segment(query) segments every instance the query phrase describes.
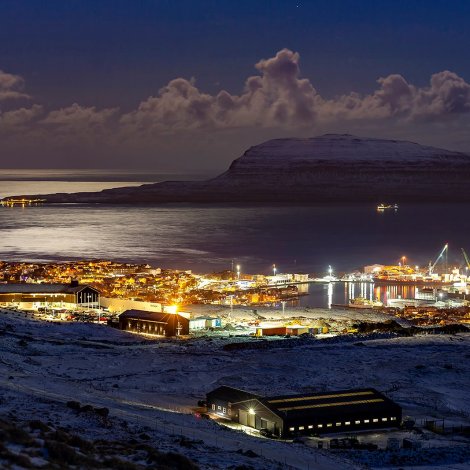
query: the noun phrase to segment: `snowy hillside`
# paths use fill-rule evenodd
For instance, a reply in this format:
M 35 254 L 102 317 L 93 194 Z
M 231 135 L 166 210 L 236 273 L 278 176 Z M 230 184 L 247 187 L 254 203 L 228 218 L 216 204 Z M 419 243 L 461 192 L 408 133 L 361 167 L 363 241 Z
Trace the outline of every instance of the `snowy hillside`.
M 88 457 L 102 461 L 113 443 L 112 455 L 117 458 L 138 458 L 133 464 L 144 466 L 150 452 L 162 459 L 169 451 L 182 454 L 204 470 L 248 468 L 275 470 L 280 468 L 306 470 L 364 469 L 363 463 L 369 462 L 369 468 L 384 468 L 389 460 L 398 456 L 403 459 L 399 468 L 411 468 L 402 464 L 418 459 L 425 470 L 429 461 L 444 468 L 467 468 L 470 457 L 468 439 L 462 436 L 440 436 L 429 431 L 395 431 L 364 434 L 365 440 L 409 437 L 422 443 L 423 448 L 410 456 L 382 451 L 365 455 L 347 453 L 340 455 L 306 445 L 260 438 L 223 427 L 210 420 L 198 419 L 191 414 L 191 408 L 209 391 L 221 385 L 230 385 L 265 395 L 313 392 L 349 388 L 374 387 L 388 395 L 403 407 L 404 415 L 417 419 L 444 419 L 448 425 L 468 425 L 470 414 L 468 391 L 470 386 L 469 335 L 444 335 L 353 341 L 330 341 L 308 340 L 301 347 L 230 351 L 223 347 L 237 338 L 203 337 L 185 341 L 147 341 L 141 337 L 96 324 L 44 323 L 15 312 L 0 311 L 0 418 L 25 426 L 32 418 L 48 425 L 44 435 L 35 435 L 34 440 L 57 440 L 56 430 L 61 429 L 87 440 Z M 72 450 L 62 446 L 70 455 L 81 454 L 79 440 L 64 436 Z M 13 439 L 8 452 L 28 455 Z M 38 469 L 48 453 L 40 452 L 35 460 L 27 457 Z M 82 407 L 79 411 L 66 405 L 69 400 L 79 401 Z M 110 414 L 104 418 L 95 411 L 106 407 Z
M 439 163 L 470 163 L 470 157 L 462 153 L 427 146 L 423 146 L 413 142 L 405 141 L 364 138 L 346 134 L 327 134 L 318 137 L 308 138 L 296 138 L 274 139 L 253 147 L 246 151 L 242 157 L 234 161 L 227 175 L 232 173 L 241 165 L 273 167 L 279 165 L 290 165 L 294 163 L 311 164 L 315 163 L 350 162 L 381 162 L 388 161 L 396 163 L 430 163 L 434 162 Z

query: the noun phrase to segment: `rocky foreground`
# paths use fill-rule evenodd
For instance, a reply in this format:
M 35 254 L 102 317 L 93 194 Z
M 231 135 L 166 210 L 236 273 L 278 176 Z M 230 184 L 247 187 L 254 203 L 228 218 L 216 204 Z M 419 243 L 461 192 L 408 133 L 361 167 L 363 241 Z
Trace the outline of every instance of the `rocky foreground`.
M 300 139 L 275 139 L 253 147 L 233 162 L 227 171 L 215 178 L 204 181 L 170 181 L 134 187 L 118 188 L 96 192 L 39 196 L 28 195 L 29 199 L 39 197 L 50 203 L 111 203 L 115 204 L 189 202 L 206 203 L 273 203 L 360 202 L 454 202 L 470 201 L 468 186 L 470 179 L 470 155 L 421 145 L 412 142 L 364 138 L 347 135 L 328 134 L 319 137 Z

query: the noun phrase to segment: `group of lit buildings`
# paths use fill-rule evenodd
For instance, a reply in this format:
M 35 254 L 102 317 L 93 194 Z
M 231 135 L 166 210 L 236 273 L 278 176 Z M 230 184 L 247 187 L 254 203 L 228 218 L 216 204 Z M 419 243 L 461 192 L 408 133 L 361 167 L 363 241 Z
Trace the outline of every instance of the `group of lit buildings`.
M 75 279 L 81 284 L 86 284 L 100 291 L 102 298 L 118 298 L 165 305 L 178 304 L 226 304 L 237 305 L 266 304 L 298 296 L 298 289 L 294 284 L 308 281 L 307 274 L 275 274 L 270 276 L 241 274 L 229 271 L 210 275 L 198 275 L 190 271 L 172 270 L 165 270 L 144 264 L 119 263 L 108 261 L 77 261 L 64 263 L 46 263 L 0 262 L 0 283 L 41 284 L 68 284 Z

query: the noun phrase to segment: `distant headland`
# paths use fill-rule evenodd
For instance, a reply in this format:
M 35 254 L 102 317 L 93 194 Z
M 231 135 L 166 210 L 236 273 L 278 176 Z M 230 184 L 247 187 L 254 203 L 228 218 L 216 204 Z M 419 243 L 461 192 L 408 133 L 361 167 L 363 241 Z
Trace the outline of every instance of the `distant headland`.
M 43 195 L 17 195 L 14 199 L 41 199 L 45 203 L 151 204 L 180 202 L 195 203 L 293 203 L 344 202 L 466 202 L 470 201 L 470 155 L 462 153 L 417 144 L 412 142 L 358 137 L 346 134 L 327 134 L 318 137 L 274 139 L 250 148 L 240 157 L 232 162 L 228 170 L 215 178 L 203 181 L 168 181 L 133 187 L 109 189 L 98 192 L 66 193 Z

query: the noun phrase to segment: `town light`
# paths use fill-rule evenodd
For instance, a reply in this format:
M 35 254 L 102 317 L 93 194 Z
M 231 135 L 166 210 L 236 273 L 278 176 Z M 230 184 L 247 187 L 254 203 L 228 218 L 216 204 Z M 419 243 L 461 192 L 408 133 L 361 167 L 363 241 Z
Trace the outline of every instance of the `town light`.
M 255 413 L 254 409 L 252 408 L 251 408 L 248 410 L 249 414 L 254 415 Z
M 178 306 L 176 305 L 172 305 L 167 307 L 167 312 L 172 314 L 176 314 L 178 310 Z
M 236 266 L 237 270 L 237 278 L 240 279 L 240 269 L 241 269 L 240 265 L 238 265 Z
M 277 269 L 275 264 L 273 264 L 273 274 L 275 277 Z

